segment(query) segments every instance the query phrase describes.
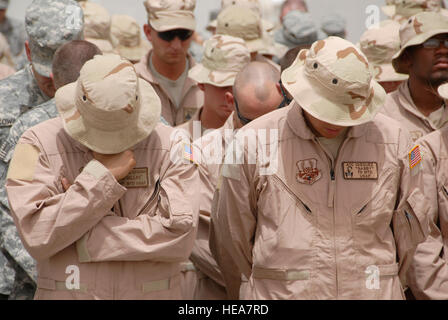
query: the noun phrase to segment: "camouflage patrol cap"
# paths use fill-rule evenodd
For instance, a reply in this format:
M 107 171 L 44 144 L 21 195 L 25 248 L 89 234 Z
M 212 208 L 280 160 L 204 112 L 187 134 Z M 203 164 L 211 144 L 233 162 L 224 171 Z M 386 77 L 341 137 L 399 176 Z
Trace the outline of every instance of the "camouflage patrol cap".
M 395 72 L 395 71 L 392 65 L 392 58 L 396 52 L 400 51 L 400 39 L 399 34 L 400 24 L 393 20 L 386 20 L 381 22 L 378 28 L 372 28 L 368 30 L 361 36 L 360 43 L 360 49 L 365 54 L 369 61 L 372 69 L 371 71 L 376 81 L 380 82 L 397 81 L 407 80 L 408 75 Z
M 149 42 L 145 41 L 141 38 L 140 27 L 135 19 L 127 15 L 113 15 L 112 17 L 111 36 L 113 45 L 121 56 L 131 61 L 137 61 L 149 51 L 151 46 Z
M 250 52 L 257 52 L 265 48 L 266 44 L 263 38 L 263 31 L 260 16 L 246 6 L 229 6 L 218 15 L 216 33 L 219 34 L 228 35 L 241 38 L 245 41 Z
M 244 40 L 243 39 L 226 35 L 215 35 L 204 43 L 204 54 L 201 63 L 194 66 L 189 72 L 189 77 L 198 82 L 199 83 L 205 83 L 220 87 L 233 86 L 237 73 L 245 67 L 250 61 L 250 53 Z
M 422 12 L 413 16 L 404 22 L 402 24 L 400 28 L 400 50 L 393 56 L 392 61 L 395 70 L 400 73 L 408 73 L 408 70 L 405 69 L 400 62 L 403 52 L 409 47 L 419 45 L 434 36 L 439 34 L 448 33 L 448 17 L 436 12 Z
M 182 29 L 195 30 L 196 24 L 194 13 L 196 2 L 196 0 L 146 0 L 144 3 L 148 16 L 149 23 L 152 28 L 157 31 L 160 32 L 176 29 Z
M 133 65 L 128 61 L 117 55 L 96 55 L 94 58 L 85 63 L 81 70 L 77 82 L 72 83 L 58 89 L 55 96 L 56 107 L 62 119 L 65 131 L 74 139 L 93 151 L 105 154 L 115 154 L 127 150 L 139 142 L 148 137 L 159 121 L 161 112 L 161 101 L 157 94 L 149 83 L 139 78 Z
M 286 14 L 283 20 L 282 28 L 276 31 L 274 35 L 275 41 L 287 46 L 289 49 L 299 45 L 309 44 L 310 45 L 317 40 L 324 39 L 328 36 L 317 28 L 310 14 L 309 13 L 296 10 L 292 10 Z
M 83 13 L 78 3 L 73 0 L 60 0 L 56 1 L 50 0 L 34 0 L 27 8 L 25 18 L 25 27 L 28 35 L 32 64 L 36 72 L 43 76 L 50 77 L 53 56 L 56 50 L 62 45 L 70 41 L 83 39 L 83 24 L 84 22 Z
M 329 36 L 334 36 L 345 37 L 346 29 L 346 20 L 340 15 L 335 13 L 331 13 L 331 14 L 326 15 L 322 18 L 321 25 L 321 29 Z
M 0 0 L 0 10 L 3 9 L 7 9 L 9 5 L 9 0 Z
M 281 79 L 284 86 L 298 104 L 306 111 L 319 120 L 339 126 L 356 126 L 372 120 L 384 103 L 386 95 L 385 91 L 373 78 L 370 71 L 368 60 L 358 48 L 347 40 L 337 37 L 331 37 L 315 42 L 310 49 L 301 50 L 293 64 L 282 73 Z
M 444 99 L 448 99 L 448 83 L 447 83 L 440 85 L 438 88 L 438 92 L 440 96 Z

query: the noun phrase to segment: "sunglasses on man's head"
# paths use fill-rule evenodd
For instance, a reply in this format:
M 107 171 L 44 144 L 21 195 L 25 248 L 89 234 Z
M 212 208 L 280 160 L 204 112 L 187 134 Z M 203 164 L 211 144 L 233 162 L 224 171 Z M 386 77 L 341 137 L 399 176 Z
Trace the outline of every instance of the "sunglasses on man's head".
M 173 29 L 175 30 L 170 30 L 162 32 L 158 32 L 158 37 L 163 40 L 169 42 L 173 40 L 177 37 L 182 41 L 184 41 L 188 39 L 193 35 L 193 31 L 192 30 L 182 29 Z
M 238 103 L 235 97 L 234 101 L 235 107 L 237 114 L 238 117 L 243 125 L 245 125 L 252 121 L 252 119 L 248 119 L 241 115 L 239 110 Z

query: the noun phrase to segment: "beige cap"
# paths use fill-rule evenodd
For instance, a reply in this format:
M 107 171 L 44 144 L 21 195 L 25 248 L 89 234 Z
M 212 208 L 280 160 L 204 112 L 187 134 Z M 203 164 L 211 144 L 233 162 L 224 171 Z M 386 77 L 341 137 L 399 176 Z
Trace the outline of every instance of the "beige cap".
M 286 89 L 300 106 L 314 117 L 322 121 L 341 126 L 355 126 L 372 120 L 384 103 L 386 95 L 384 90 L 372 77 L 367 59 L 359 49 L 347 40 L 337 37 L 329 37 L 329 38 L 315 42 L 310 49 L 301 50 L 293 64 L 282 73 L 281 80 Z
M 136 20 L 130 16 L 126 15 L 113 15 L 112 18 L 111 34 L 112 42 L 116 50 L 122 57 L 131 61 L 139 61 L 151 48 L 149 42 L 143 40 L 141 37 L 140 27 Z
M 14 60 L 13 62 L 12 56 L 9 45 L 6 38 L 5 37 L 1 32 L 0 34 L 0 63 L 7 65 L 13 68 L 15 67 Z
M 410 17 L 418 13 L 426 11 L 431 11 L 438 12 L 442 9 L 442 5 L 441 0 L 390 0 L 386 2 L 386 6 L 382 7 L 382 11 L 389 17 L 395 19 L 393 20 L 401 21 Z
M 159 32 L 161 32 L 176 29 L 182 29 L 195 30 L 196 24 L 194 12 L 196 1 L 194 0 L 146 0 L 144 4 L 147 11 L 149 22 L 152 28 Z
M 240 38 L 224 35 L 215 35 L 204 43 L 204 54 L 201 63 L 194 66 L 189 72 L 189 77 L 200 83 L 205 83 L 220 87 L 233 86 L 237 73 L 245 67 L 250 61 L 250 53 L 244 41 Z
M 263 38 L 263 29 L 262 29 L 260 16 L 258 15 L 247 7 L 243 6 L 229 6 L 218 15 L 216 33 L 228 35 L 241 38 L 245 41 L 251 53 L 252 52 L 256 52 L 265 48 L 266 44 Z
M 400 39 L 399 34 L 400 24 L 393 20 L 386 20 L 381 22 L 378 28 L 372 28 L 368 30 L 361 36 L 360 43 L 360 49 L 365 54 L 369 61 L 372 69 L 371 71 L 376 81 L 380 82 L 397 81 L 403 81 L 408 79 L 408 75 L 404 74 L 400 74 L 395 71 L 392 65 L 392 58 L 396 52 L 400 51 Z
M 438 34 L 448 33 L 448 17 L 436 12 L 421 12 L 402 23 L 400 30 L 400 45 L 401 49 L 393 56 L 392 61 L 395 70 L 400 73 L 408 73 L 400 62 L 400 58 L 405 49 L 409 47 L 421 44 L 430 38 Z
M 284 56 L 289 49 L 288 47 L 282 44 L 278 43 L 274 41 L 274 37 L 270 34 L 264 31 L 263 36 L 263 40 L 265 43 L 265 47 L 258 52 L 259 54 L 266 55 L 271 55 L 276 57 L 280 59 Z
M 65 131 L 74 139 L 94 151 L 105 154 L 114 154 L 122 152 L 130 148 L 142 140 L 148 137 L 160 119 L 161 105 L 160 99 L 150 84 L 138 77 L 132 64 L 117 55 L 96 55 L 93 59 L 87 62 L 82 68 L 77 82 L 66 85 L 57 91 L 55 97 L 56 105 L 63 122 Z
M 438 92 L 440 96 L 444 99 L 448 99 L 448 83 L 447 83 L 440 85 L 438 88 Z

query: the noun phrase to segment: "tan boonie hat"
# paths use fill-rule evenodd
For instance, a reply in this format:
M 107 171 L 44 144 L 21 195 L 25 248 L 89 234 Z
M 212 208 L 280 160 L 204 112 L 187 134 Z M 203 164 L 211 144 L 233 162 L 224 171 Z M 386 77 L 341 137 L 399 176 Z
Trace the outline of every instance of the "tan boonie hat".
M 408 73 L 408 70 L 405 69 L 400 62 L 401 57 L 406 48 L 421 44 L 432 37 L 439 34 L 448 33 L 448 17 L 436 12 L 421 12 L 402 23 L 400 30 L 400 50 L 393 56 L 392 61 L 395 70 L 400 73 Z
M 263 30 L 268 32 L 272 31 L 276 26 L 271 22 L 262 18 L 262 9 L 259 0 L 221 0 L 221 11 L 231 6 L 244 6 L 248 8 L 261 17 L 261 23 Z M 217 19 L 215 19 L 208 24 L 207 29 L 217 29 Z
M 84 15 L 84 37 L 87 38 L 110 40 L 111 17 L 108 11 L 103 7 L 95 3 L 91 2 L 81 2 L 80 5 L 83 11 Z
M 176 29 L 182 29 L 195 30 L 196 24 L 194 13 L 196 2 L 195 0 L 146 0 L 144 3 L 148 16 L 149 23 L 154 30 L 161 32 Z
M 216 33 L 242 38 L 246 43 L 251 53 L 252 52 L 256 52 L 265 48 L 266 44 L 263 38 L 263 30 L 261 24 L 261 18 L 255 12 L 244 6 L 229 6 L 218 15 Z
M 127 15 L 112 15 L 111 35 L 112 41 L 116 50 L 122 57 L 131 61 L 139 61 L 150 49 L 150 44 L 142 39 L 139 25 L 135 19 Z
M 380 82 L 399 81 L 403 81 L 408 79 L 408 75 L 395 72 L 395 71 L 392 65 L 392 58 L 396 52 L 400 51 L 400 39 L 399 34 L 400 24 L 393 20 L 386 20 L 381 22 L 378 28 L 372 28 L 368 30 L 361 36 L 360 43 L 360 49 L 368 59 L 372 70 L 371 71 L 376 81 Z
M 341 126 L 353 126 L 362 124 L 372 120 L 384 103 L 386 95 L 384 90 L 372 77 L 367 59 L 361 51 L 349 41 L 338 37 L 329 37 L 329 38 L 315 42 L 309 50 L 305 49 L 300 51 L 294 63 L 282 73 L 281 79 L 284 86 L 298 104 L 315 118 L 328 123 Z
M 441 10 L 442 6 L 441 0 L 386 0 L 386 6 L 382 7 L 382 11 L 389 17 L 395 19 L 393 20 L 401 21 L 402 19 L 406 19 L 418 13 L 426 11 L 431 11 L 438 12 Z
M 448 83 L 447 83 L 440 85 L 438 88 L 438 92 L 440 96 L 444 99 L 448 99 Z
M 158 96 L 150 84 L 138 77 L 132 64 L 117 55 L 96 55 L 93 59 L 87 62 L 82 68 L 77 82 L 69 84 L 61 88 L 56 92 L 55 99 L 57 108 L 62 119 L 65 131 L 74 139 L 94 151 L 105 154 L 116 154 L 127 150 L 148 136 L 159 121 L 161 112 L 161 103 Z
M 198 82 L 199 83 L 205 83 L 220 87 L 233 86 L 236 76 L 250 61 L 250 53 L 244 41 L 240 38 L 224 35 L 215 35 L 204 43 L 204 54 L 201 63 L 194 66 L 189 72 L 189 77 Z

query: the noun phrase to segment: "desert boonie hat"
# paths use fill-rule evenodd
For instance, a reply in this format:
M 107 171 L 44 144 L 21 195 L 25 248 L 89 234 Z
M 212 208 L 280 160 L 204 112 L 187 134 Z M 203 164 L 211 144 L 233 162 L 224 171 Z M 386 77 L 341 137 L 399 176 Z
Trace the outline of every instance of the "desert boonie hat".
M 233 86 L 236 76 L 250 61 L 250 53 L 244 41 L 240 38 L 224 35 L 216 35 L 204 42 L 204 54 L 201 63 L 194 66 L 189 72 L 189 77 L 198 82 L 199 83 L 205 83 L 220 87 Z
M 105 154 L 114 154 L 122 152 L 130 148 L 149 136 L 159 120 L 161 112 L 161 103 L 158 96 L 150 84 L 137 77 L 133 64 L 117 55 L 96 55 L 93 59 L 88 61 L 81 70 L 77 82 L 69 84 L 61 88 L 56 92 L 55 99 L 57 108 L 62 119 L 65 131 L 74 139 L 93 151 Z
M 145 41 L 141 38 L 140 27 L 135 19 L 127 15 L 113 15 L 112 18 L 111 33 L 112 43 L 119 54 L 123 57 L 131 61 L 137 61 L 149 51 L 151 46 L 150 46 L 149 42 Z
M 372 69 L 372 74 L 377 82 L 402 81 L 408 79 L 408 75 L 397 73 L 392 66 L 392 58 L 396 52 L 400 51 L 400 39 L 399 34 L 400 24 L 393 20 L 383 20 L 377 28 L 372 28 L 368 30 L 361 36 L 360 43 L 360 49 L 365 54 L 368 59 Z
M 386 95 L 384 90 L 372 77 L 367 59 L 361 51 L 348 41 L 338 37 L 331 37 L 315 42 L 310 49 L 301 50 L 293 64 L 281 74 L 281 79 L 284 86 L 302 108 L 316 118 L 325 122 L 341 126 L 353 126 L 362 124 L 372 120 L 383 105 Z
M 246 6 L 229 6 L 218 14 L 216 34 L 223 34 L 241 38 L 245 41 L 250 52 L 256 52 L 265 48 L 266 44 L 263 38 L 263 31 L 260 16 Z
M 160 32 L 176 29 L 186 29 L 194 31 L 196 27 L 196 23 L 194 13 L 196 2 L 195 0 L 146 0 L 144 3 L 148 16 L 149 23 L 152 28 L 157 31 Z
M 45 77 L 50 77 L 52 65 L 52 61 L 55 51 L 62 45 L 70 41 L 83 39 L 83 24 L 84 22 L 83 13 L 77 2 L 73 0 L 60 0 L 56 1 L 50 0 L 34 0 L 27 8 L 25 18 L 25 26 L 29 41 L 29 45 L 31 53 L 32 64 L 36 72 Z
M 421 44 L 432 37 L 439 34 L 448 33 L 448 18 L 440 13 L 432 12 L 422 12 L 411 17 L 401 24 L 400 31 L 400 50 L 392 57 L 392 63 L 396 71 L 400 73 L 405 73 L 409 72 L 400 64 L 400 59 L 404 51 L 409 47 Z

